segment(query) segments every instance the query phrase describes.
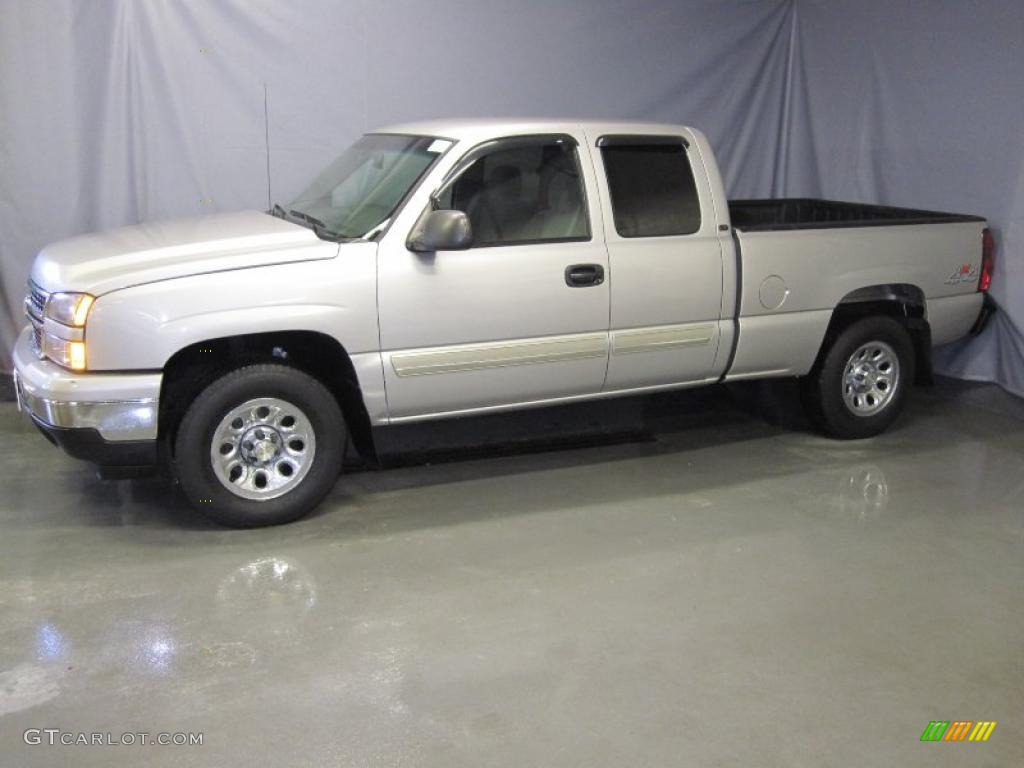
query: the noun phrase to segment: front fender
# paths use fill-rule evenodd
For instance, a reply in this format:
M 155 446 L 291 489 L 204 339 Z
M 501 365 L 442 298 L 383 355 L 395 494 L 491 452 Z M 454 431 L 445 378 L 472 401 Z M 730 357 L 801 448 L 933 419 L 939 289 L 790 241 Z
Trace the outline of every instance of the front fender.
M 378 351 L 375 279 L 376 244 L 348 244 L 339 259 L 278 265 L 197 275 L 121 289 L 102 296 L 95 303 L 87 324 L 86 337 L 89 370 L 160 370 L 177 350 L 205 340 L 270 331 L 316 331 L 336 338 L 351 355 Z

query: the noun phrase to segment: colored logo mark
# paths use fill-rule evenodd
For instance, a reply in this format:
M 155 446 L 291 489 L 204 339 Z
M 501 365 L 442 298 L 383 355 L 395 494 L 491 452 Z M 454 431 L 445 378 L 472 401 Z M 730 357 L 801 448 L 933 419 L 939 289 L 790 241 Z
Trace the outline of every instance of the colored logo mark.
M 922 735 L 920 741 L 987 741 L 991 735 L 996 725 L 996 721 L 930 721 Z

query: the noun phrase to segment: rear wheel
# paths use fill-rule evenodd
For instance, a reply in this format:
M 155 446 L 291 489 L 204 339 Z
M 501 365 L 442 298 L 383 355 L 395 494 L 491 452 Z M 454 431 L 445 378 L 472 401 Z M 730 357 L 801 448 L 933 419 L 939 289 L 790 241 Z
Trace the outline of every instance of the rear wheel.
M 228 526 L 253 527 L 286 523 L 307 514 L 331 490 L 340 471 L 346 432 L 343 417 L 335 398 L 318 380 L 301 371 L 282 365 L 252 365 L 230 372 L 208 386 L 189 407 L 181 422 L 175 442 L 174 470 L 189 501 L 208 517 Z
M 893 318 L 879 316 L 866 318 L 852 323 L 837 336 L 823 357 L 802 383 L 803 400 L 809 416 L 822 429 L 833 436 L 843 439 L 865 438 L 879 434 L 891 425 L 903 409 L 909 387 L 914 379 L 914 356 L 912 342 L 905 328 Z

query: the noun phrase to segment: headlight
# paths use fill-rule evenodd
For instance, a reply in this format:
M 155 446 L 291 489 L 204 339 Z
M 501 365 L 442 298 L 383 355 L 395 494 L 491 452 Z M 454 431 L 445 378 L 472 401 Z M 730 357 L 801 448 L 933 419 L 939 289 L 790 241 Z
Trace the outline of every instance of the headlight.
M 92 295 L 83 293 L 54 293 L 49 298 L 45 307 L 45 316 L 65 325 L 78 328 L 84 327 L 90 309 L 95 300 Z
M 86 345 L 84 339 L 84 329 L 89 312 L 95 300 L 92 295 L 84 293 L 53 293 L 47 299 L 44 310 L 44 317 L 60 325 L 44 325 L 40 346 L 44 355 L 55 362 L 71 370 L 82 371 L 86 369 Z

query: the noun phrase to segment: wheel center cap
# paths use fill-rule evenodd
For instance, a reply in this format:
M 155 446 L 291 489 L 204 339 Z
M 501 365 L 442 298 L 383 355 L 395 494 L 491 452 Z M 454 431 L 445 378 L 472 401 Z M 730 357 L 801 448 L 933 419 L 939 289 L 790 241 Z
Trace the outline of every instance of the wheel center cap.
M 273 460 L 280 452 L 282 441 L 280 436 L 275 429 L 264 426 L 258 426 L 249 430 L 242 436 L 240 453 L 246 462 L 252 464 L 266 464 Z
M 876 373 L 873 365 L 863 363 L 856 366 L 853 372 L 853 382 L 858 391 L 866 391 L 871 388 L 876 377 Z

